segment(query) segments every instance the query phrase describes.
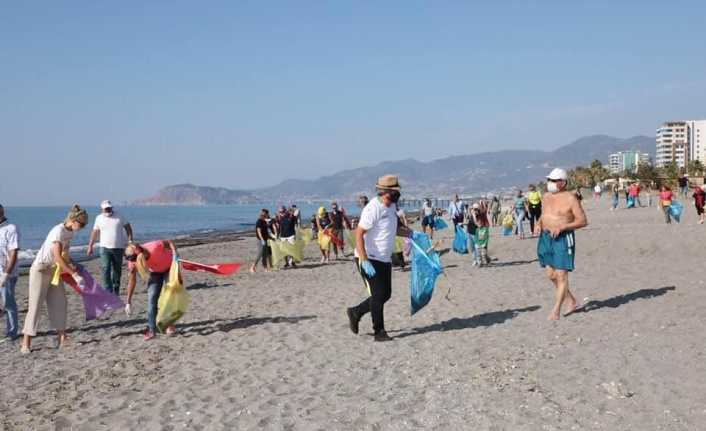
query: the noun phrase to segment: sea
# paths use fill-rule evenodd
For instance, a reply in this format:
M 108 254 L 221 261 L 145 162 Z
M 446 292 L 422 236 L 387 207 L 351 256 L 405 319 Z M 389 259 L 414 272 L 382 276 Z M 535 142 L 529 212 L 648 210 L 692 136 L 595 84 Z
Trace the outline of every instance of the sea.
M 144 242 L 156 239 L 165 239 L 188 240 L 192 238 L 213 238 L 223 235 L 254 232 L 256 221 L 262 208 L 270 209 L 270 215 L 275 215 L 279 205 L 214 205 L 192 206 L 117 206 L 113 209 L 118 213 L 126 217 L 132 227 L 135 242 Z M 70 206 L 17 207 L 5 206 L 5 217 L 18 227 L 20 239 L 20 251 L 18 257 L 20 266 L 29 267 L 51 228 L 63 221 L 70 210 Z M 95 217 L 102 212 L 98 206 L 84 206 L 90 217 L 88 226 L 74 235 L 71 245 L 71 255 L 76 261 L 85 260 L 87 247 Z M 330 203 L 296 203 L 300 210 L 303 225 L 309 225 L 310 220 L 321 205 L 330 209 Z M 360 209 L 355 202 L 339 202 L 339 206 L 345 210 L 348 215 L 354 217 L 360 215 Z M 95 244 L 93 255 L 97 257 L 99 244 Z

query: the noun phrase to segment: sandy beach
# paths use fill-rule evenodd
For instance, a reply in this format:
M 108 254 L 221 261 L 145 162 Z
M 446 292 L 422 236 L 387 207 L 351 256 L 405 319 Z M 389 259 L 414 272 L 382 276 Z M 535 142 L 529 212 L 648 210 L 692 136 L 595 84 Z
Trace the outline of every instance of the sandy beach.
M 119 310 L 87 323 L 80 298 L 68 288 L 71 348 L 57 350 L 57 338 L 44 313 L 31 355 L 20 356 L 20 341 L 0 343 L 0 430 L 362 430 L 697 430 L 706 428 L 706 383 L 704 313 L 706 294 L 701 248 L 706 226 L 697 224 L 696 211 L 686 200 L 682 223 L 664 224 L 661 210 L 655 207 L 625 210 L 623 200 L 617 213 L 611 213 L 609 196 L 586 204 L 589 226 L 577 232 L 576 270 L 570 277 L 571 289 L 584 309 L 556 322 L 547 322 L 555 291 L 536 261 L 536 240 L 502 236 L 502 227 L 491 228 L 489 254 L 496 260 L 487 268 L 471 267 L 471 257 L 450 252 L 452 229 L 436 232 L 444 240 L 442 260 L 446 275 L 439 278 L 432 303 L 412 317 L 409 311 L 410 272 L 393 272 L 393 296 L 385 308 L 386 327 L 394 342 L 373 343 L 370 316 L 363 317 L 359 336 L 350 332 L 345 310 L 365 298 L 365 290 L 351 258 L 323 264 L 315 244 L 307 246 L 307 260 L 294 269 L 248 274 L 247 265 L 232 277 L 184 271 L 192 306 L 178 326 L 179 335 L 142 342 L 146 326 L 147 289 L 138 286 L 131 318 Z M 179 253 L 183 259 L 200 262 L 250 262 L 256 254 L 256 240 L 243 238 L 182 248 Z M 17 287 L 22 326 L 27 306 L 27 276 L 21 277 Z M 100 261 L 87 262 L 87 268 L 99 279 Z M 443 299 L 450 286 L 450 300 Z

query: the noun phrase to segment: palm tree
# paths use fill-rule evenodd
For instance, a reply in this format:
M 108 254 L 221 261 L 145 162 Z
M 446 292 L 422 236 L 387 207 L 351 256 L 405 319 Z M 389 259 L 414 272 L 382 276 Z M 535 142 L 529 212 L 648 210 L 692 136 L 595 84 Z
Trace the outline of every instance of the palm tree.
M 704 166 L 700 160 L 696 159 L 697 160 L 692 160 L 688 162 L 687 167 L 687 173 L 693 175 L 699 174 L 703 175 L 704 170 Z
M 668 184 L 672 185 L 676 183 L 676 179 L 678 178 L 679 174 L 679 167 L 676 161 L 668 161 L 659 169 L 660 177 L 666 179 Z

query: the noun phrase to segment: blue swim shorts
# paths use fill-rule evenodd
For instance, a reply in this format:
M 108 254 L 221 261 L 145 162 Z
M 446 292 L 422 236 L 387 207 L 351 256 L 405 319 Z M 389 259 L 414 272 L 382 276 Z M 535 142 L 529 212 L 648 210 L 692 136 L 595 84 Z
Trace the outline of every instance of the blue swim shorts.
M 434 228 L 435 224 L 435 216 L 433 215 L 429 215 L 427 216 L 423 216 L 422 221 L 422 227 L 431 226 L 431 228 Z
M 541 267 L 549 266 L 556 270 L 560 270 L 573 271 L 574 267 L 575 243 L 575 236 L 574 231 L 562 231 L 556 238 L 552 238 L 549 231 L 543 230 L 539 238 L 537 249 L 539 263 Z

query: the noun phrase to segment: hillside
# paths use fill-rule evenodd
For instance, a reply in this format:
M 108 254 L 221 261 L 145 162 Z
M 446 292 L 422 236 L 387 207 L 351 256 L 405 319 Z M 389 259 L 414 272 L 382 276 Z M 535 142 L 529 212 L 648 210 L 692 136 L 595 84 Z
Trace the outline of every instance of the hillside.
M 550 166 L 571 169 L 577 166 L 586 166 L 596 158 L 607 164 L 609 154 L 620 151 L 637 150 L 654 155 L 655 143 L 653 137 L 637 136 L 627 139 L 622 139 L 604 135 L 594 135 L 581 138 L 552 152 L 529 150 L 511 150 L 452 156 L 425 163 L 412 159 L 383 162 L 377 165 L 339 172 L 312 180 L 289 179 L 271 187 L 254 190 L 231 190 L 220 187 L 205 187 L 186 184 L 169 186 L 160 190 L 152 197 L 135 201 L 134 205 L 188 205 L 221 204 L 250 204 L 289 201 L 350 200 L 362 194 L 372 195 L 376 178 L 387 173 L 398 174 L 407 197 L 440 196 L 455 192 L 465 195 L 478 193 L 499 192 L 541 180 Z

